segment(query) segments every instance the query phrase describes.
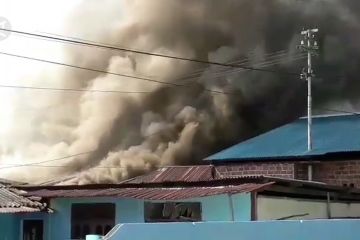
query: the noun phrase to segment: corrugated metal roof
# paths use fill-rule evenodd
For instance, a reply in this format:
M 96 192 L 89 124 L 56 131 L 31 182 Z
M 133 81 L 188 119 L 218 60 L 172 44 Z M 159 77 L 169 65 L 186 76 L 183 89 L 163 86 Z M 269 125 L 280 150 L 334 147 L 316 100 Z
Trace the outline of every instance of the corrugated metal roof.
M 278 128 L 256 137 L 238 144 L 213 155 L 205 159 L 213 161 L 235 161 L 276 159 L 301 158 L 306 158 L 320 156 L 337 153 L 343 153 L 360 152 L 360 115 L 335 115 L 331 116 L 314 117 L 313 121 L 313 151 L 307 151 L 307 118 L 301 118 L 294 122 Z
M 178 182 L 192 182 L 207 181 L 215 179 L 215 168 L 211 165 L 200 165 L 196 166 L 176 166 L 164 167 L 144 175 L 140 176 L 127 180 L 126 180 L 121 183 L 131 183 L 135 184 L 148 183 L 155 183 Z
M 67 182 L 77 178 L 78 177 L 78 173 L 76 174 L 67 176 L 57 177 L 53 179 L 43 182 L 44 181 L 36 183 L 36 185 L 41 186 L 46 186 L 63 185 Z
M 6 207 L 4 208 L 0 208 L 0 214 L 3 213 L 26 213 L 38 212 L 42 211 L 38 208 L 22 207 Z
M 43 204 L 39 203 L 40 202 L 33 201 L 25 197 L 18 194 L 15 189 L 9 188 L 5 186 L 0 184 L 0 213 L 4 213 L 25 212 L 34 212 L 39 211 L 44 207 Z
M 231 194 L 252 192 L 259 191 L 274 183 L 265 183 L 261 184 L 251 183 L 245 183 L 247 184 L 212 187 L 194 187 L 172 188 L 120 188 L 98 189 L 45 189 L 29 191 L 27 195 L 48 198 L 60 198 L 103 197 L 131 198 L 135 199 L 152 200 L 177 200 L 225 194 Z

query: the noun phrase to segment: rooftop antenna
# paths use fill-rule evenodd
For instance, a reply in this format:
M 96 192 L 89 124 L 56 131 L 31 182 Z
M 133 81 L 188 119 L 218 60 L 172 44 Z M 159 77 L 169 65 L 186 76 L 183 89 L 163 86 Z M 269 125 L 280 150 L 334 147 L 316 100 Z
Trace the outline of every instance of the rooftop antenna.
M 303 69 L 301 75 L 300 73 L 300 78 L 306 80 L 308 84 L 307 109 L 308 128 L 307 131 L 308 132 L 307 136 L 308 142 L 308 151 L 311 151 L 313 147 L 312 136 L 312 93 L 311 89 L 312 85 L 312 78 L 314 74 L 312 67 L 312 56 L 317 54 L 316 53 L 319 48 L 317 41 L 315 39 L 315 35 L 318 31 L 317 27 L 314 29 L 309 29 L 301 31 L 301 35 L 303 36 L 303 39 L 298 47 L 300 49 L 304 52 L 307 52 L 307 69 Z

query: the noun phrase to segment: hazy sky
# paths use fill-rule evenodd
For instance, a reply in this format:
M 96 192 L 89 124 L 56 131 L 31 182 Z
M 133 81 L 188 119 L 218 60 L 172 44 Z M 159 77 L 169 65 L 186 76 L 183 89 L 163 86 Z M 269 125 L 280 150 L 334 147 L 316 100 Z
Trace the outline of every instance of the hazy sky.
M 7 39 L 0 39 L 0 157 L 0 177 L 15 177 L 34 180 L 53 178 L 58 175 L 73 174 L 82 169 L 85 173 L 81 180 L 116 181 L 140 173 L 136 170 L 149 170 L 159 166 L 194 163 L 221 146 L 278 125 L 300 115 L 306 106 L 302 101 L 303 84 L 270 74 L 240 71 L 211 79 L 214 68 L 166 58 L 127 53 L 27 37 L 23 35 L 11 34 Z M 358 22 L 357 0 L 310 0 L 299 9 L 299 1 L 277 0 L 248 1 L 234 0 L 39 0 L 0 0 L 0 20 L 6 17 L 14 30 L 63 35 L 134 49 L 176 56 L 208 58 L 213 61 L 229 61 L 240 60 L 256 66 L 266 63 L 266 68 L 274 65 L 288 71 L 293 67 L 301 68 L 296 48 L 299 38 L 298 33 L 305 19 L 318 22 L 322 33 L 328 32 L 323 39 L 324 52 L 331 54 L 323 57 L 324 64 L 337 67 L 343 72 L 353 74 L 359 59 L 349 61 L 346 55 L 358 56 Z M 186 95 L 180 90 L 169 94 L 163 85 L 107 74 L 95 74 L 87 71 L 1 55 L 3 52 L 137 76 L 144 76 L 165 81 L 170 81 L 197 72 L 201 77 L 189 79 L 196 83 Z M 4 85 L 39 87 L 114 90 L 138 92 L 135 94 L 95 94 L 91 92 L 67 92 L 5 88 Z M 338 95 L 340 91 L 352 91 L 357 97 L 357 83 L 350 78 L 340 82 L 326 83 L 327 91 L 315 93 L 316 97 Z M 13 171 L 1 169 L 3 165 L 35 163 L 91 151 L 93 153 L 56 162 L 60 166 L 32 167 L 31 171 L 22 167 Z M 240 97 L 230 94 L 209 94 L 201 88 L 227 92 L 231 89 L 239 91 Z M 354 42 L 344 45 L 340 36 L 346 36 Z M 332 50 L 342 48 L 345 54 L 338 54 Z M 114 168 L 96 168 L 102 166 L 119 166 Z M 159 129 L 165 134 L 154 135 Z M 283 93 L 281 99 L 277 97 L 279 92 Z M 33 171 L 42 171 L 34 176 Z M 144 91 L 151 94 L 137 94 Z
M 12 29 L 34 32 L 45 32 L 59 34 L 64 34 L 64 25 L 67 17 L 80 2 L 79 0 L 34 0 L 30 1 L 22 0 L 0 0 L 0 17 L 6 18 L 10 23 Z M 9 139 L 9 135 L 13 134 L 14 128 L 22 128 L 24 134 L 31 128 L 28 125 L 31 121 L 34 112 L 42 104 L 38 102 L 32 102 L 31 95 L 25 93 L 25 91 L 7 88 L 0 88 L 0 146 L 4 146 L 13 144 Z M 4 40 L 0 40 L 0 51 L 5 52 L 38 58 L 49 59 L 56 61 L 61 61 L 63 57 L 62 44 L 27 37 L 15 34 L 12 34 Z M 48 64 L 31 61 L 23 59 L 6 56 L 0 54 L 0 59 L 1 73 L 0 84 L 7 85 L 30 85 L 34 82 L 32 78 L 41 71 L 50 71 L 55 67 Z M 23 125 L 14 124 L 15 113 L 14 112 L 16 108 L 20 109 L 21 114 L 19 115 L 17 110 L 16 118 L 22 118 Z M 16 159 L 1 160 L 3 161 L 17 163 Z M 51 87 L 51 83 L 42 83 L 43 87 L 47 84 Z M 20 134 L 19 138 L 23 137 Z

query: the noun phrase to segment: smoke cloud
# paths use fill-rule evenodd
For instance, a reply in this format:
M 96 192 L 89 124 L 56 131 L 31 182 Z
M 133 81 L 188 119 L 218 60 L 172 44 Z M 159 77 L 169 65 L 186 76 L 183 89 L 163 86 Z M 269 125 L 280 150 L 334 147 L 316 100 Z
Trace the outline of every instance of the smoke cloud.
M 150 77 L 165 81 L 186 85 L 186 87 L 175 87 L 123 77 L 64 69 L 50 69 L 33 77 L 32 83 L 55 82 L 61 87 L 129 91 L 136 92 L 151 91 L 145 94 L 87 93 L 79 94 L 68 93 L 46 94 L 27 92 L 27 97 L 33 97 L 32 107 L 37 110 L 31 120 L 31 129 L 21 133 L 22 139 L 17 138 L 18 132 L 23 130 L 24 119 L 18 119 L 15 112 L 12 123 L 21 127 L 12 131 L 9 141 L 1 141 L 0 160 L 17 156 L 25 163 L 33 162 L 90 151 L 89 154 L 45 164 L 53 167 L 41 168 L 42 174 L 33 174 L 34 168 L 6 171 L 7 176 L 33 181 L 48 180 L 59 176 L 75 175 L 67 184 L 77 184 L 115 182 L 167 165 L 199 164 L 203 158 L 231 144 L 250 137 L 303 115 L 306 104 L 306 83 L 296 77 L 283 74 L 241 70 L 145 55 L 68 45 L 64 50 L 64 61 L 86 67 L 100 68 L 124 74 Z M 300 40 L 299 31 L 304 27 L 320 27 L 319 39 L 321 46 L 320 56 L 314 60 L 318 77 L 314 82 L 316 107 L 342 102 L 356 110 L 360 85 L 357 80 L 359 62 L 359 23 L 360 3 L 355 0 L 307 0 L 302 1 L 276 0 L 225 0 L 221 1 L 213 0 L 109 0 L 104 1 L 84 1 L 72 13 L 67 20 L 67 34 L 119 46 L 170 55 L 221 62 L 232 62 L 265 69 L 274 69 L 280 72 L 299 72 L 305 63 L 303 55 L 295 49 Z M 210 92 L 205 89 L 229 93 L 221 94 Z

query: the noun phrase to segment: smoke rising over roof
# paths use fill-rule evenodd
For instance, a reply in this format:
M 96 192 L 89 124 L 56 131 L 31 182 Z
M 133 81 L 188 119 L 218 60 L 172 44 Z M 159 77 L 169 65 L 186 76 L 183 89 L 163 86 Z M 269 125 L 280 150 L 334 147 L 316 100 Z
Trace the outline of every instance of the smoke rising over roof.
M 44 168 L 41 175 L 22 175 L 27 180 L 44 180 L 52 177 L 79 173 L 73 183 L 114 182 L 166 165 L 179 165 L 199 163 L 201 159 L 230 144 L 249 137 L 302 115 L 306 105 L 306 84 L 295 76 L 227 68 L 125 52 L 112 51 L 68 45 L 65 49 L 64 61 L 87 67 L 103 68 L 109 71 L 139 76 L 151 76 L 157 79 L 188 85 L 190 87 L 174 87 L 117 76 L 62 69 L 47 70 L 34 77 L 34 83 L 52 81 L 62 87 L 132 91 L 153 91 L 148 94 L 114 94 L 92 93 L 75 94 L 65 93 L 53 94 L 25 93 L 40 105 L 31 122 L 32 128 L 20 141 L 11 140 L 1 141 L 0 155 L 4 158 L 21 153 L 24 162 L 29 160 L 36 162 L 46 157 L 63 156 L 96 150 L 90 154 L 53 163 L 67 167 Z M 94 41 L 156 53 L 221 62 L 233 62 L 255 67 L 275 69 L 279 71 L 300 72 L 305 61 L 295 47 L 299 41 L 299 31 L 304 27 L 317 27 L 321 30 L 319 37 L 322 50 L 314 65 L 320 78 L 314 82 L 314 99 L 318 106 L 337 103 L 344 100 L 348 106 L 356 107 L 359 87 L 357 80 L 359 61 L 359 31 L 360 3 L 355 0 L 309 0 L 305 1 L 271 0 L 201 0 L 197 1 L 185 0 L 109 0 L 105 1 L 85 1 L 78 6 L 67 20 L 67 36 L 81 35 Z M 204 89 L 224 91 L 232 94 L 217 94 L 208 92 Z M 21 124 L 23 120 L 17 119 L 15 113 L 14 124 Z M 13 131 L 13 136 L 18 136 L 19 129 Z M 15 169 L 10 174 L 26 171 Z

